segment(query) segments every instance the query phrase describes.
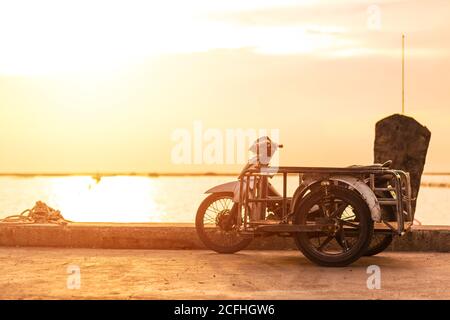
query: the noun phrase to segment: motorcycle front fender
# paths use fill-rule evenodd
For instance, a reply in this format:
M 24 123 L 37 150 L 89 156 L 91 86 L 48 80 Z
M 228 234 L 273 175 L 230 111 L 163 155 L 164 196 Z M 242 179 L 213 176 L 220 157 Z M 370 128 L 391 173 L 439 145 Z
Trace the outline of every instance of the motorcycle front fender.
M 234 181 L 230 182 L 218 185 L 206 191 L 207 194 L 216 193 L 226 192 L 233 193 L 233 201 L 235 202 L 239 202 L 239 189 L 240 185 L 239 181 Z
M 239 186 L 239 181 L 233 181 L 231 182 L 230 182 L 218 185 L 211 188 L 204 192 L 208 194 L 212 193 L 229 192 L 234 192 L 237 185 L 238 188 Z
M 219 185 L 218 185 L 204 192 L 208 194 L 215 193 L 228 192 L 233 193 L 233 201 L 237 203 L 238 201 L 239 203 L 240 193 L 240 182 L 238 181 L 234 181 L 226 183 Z M 268 187 L 269 196 L 270 195 L 279 196 L 279 194 L 269 182 Z M 250 179 L 250 183 L 249 190 L 253 190 L 254 185 L 254 181 L 252 177 Z M 243 187 L 244 189 L 246 188 L 246 184 L 244 181 Z

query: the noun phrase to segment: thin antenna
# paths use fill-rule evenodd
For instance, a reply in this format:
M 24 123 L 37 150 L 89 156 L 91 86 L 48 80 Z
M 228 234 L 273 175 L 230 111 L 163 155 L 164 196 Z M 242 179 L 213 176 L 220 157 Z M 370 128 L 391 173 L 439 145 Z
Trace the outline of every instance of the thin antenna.
M 405 40 L 405 36 L 406 35 L 402 34 L 402 114 L 406 113 L 405 112 L 404 94 L 405 77 L 404 75 L 405 69 L 404 71 L 404 66 L 405 58 L 404 60 Z

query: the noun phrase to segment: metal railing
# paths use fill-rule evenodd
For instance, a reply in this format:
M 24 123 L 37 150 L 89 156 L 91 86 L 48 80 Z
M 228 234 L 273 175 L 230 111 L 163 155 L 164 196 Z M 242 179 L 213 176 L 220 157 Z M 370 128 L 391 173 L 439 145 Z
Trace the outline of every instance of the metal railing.
M 380 206 L 391 206 L 395 207 L 396 215 L 396 224 L 391 221 L 382 221 L 391 231 L 401 235 L 411 226 L 414 220 L 414 213 L 412 203 L 412 194 L 409 174 L 400 170 L 395 170 L 379 166 L 355 167 L 338 168 L 328 167 L 283 167 L 271 168 L 265 167 L 263 170 L 252 167 L 242 172 L 239 178 L 240 182 L 239 190 L 238 223 L 246 232 L 250 229 L 249 225 L 256 220 L 264 220 L 267 206 L 272 203 L 277 203 L 281 204 L 281 219 L 280 223 L 289 223 L 290 216 L 294 212 L 288 212 L 288 205 L 293 198 L 287 196 L 287 181 L 288 175 L 298 174 L 300 186 L 304 175 L 312 174 L 317 175 L 317 181 L 327 181 L 337 175 L 347 175 L 363 179 L 377 197 L 378 202 Z M 283 189 L 281 194 L 269 195 L 268 190 L 268 176 L 281 175 L 283 180 Z M 377 179 L 385 179 L 388 183 L 384 186 L 377 186 Z M 377 196 L 380 192 L 384 193 L 388 192 L 393 196 L 388 198 Z M 242 209 L 244 209 L 244 216 L 242 216 Z

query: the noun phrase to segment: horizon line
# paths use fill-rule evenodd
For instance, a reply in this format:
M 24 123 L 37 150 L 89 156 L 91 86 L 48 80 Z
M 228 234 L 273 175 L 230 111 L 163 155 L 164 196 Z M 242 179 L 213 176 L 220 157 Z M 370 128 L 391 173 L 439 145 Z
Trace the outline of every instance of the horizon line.
M 240 173 L 223 172 L 225 173 L 215 172 L 179 172 L 181 173 L 173 172 L 94 172 L 74 172 L 70 173 L 62 172 L 43 172 L 21 173 L 9 173 L 0 173 L 0 177 L 10 176 L 23 177 L 33 177 L 37 176 L 50 177 L 73 176 L 90 176 L 94 177 L 123 176 L 145 176 L 149 177 L 166 176 L 228 176 L 233 175 L 237 176 Z
M 5 171 L 4 173 L 0 173 L 0 177 L 8 177 L 6 176 L 15 177 L 53 177 L 76 176 L 106 177 L 121 176 L 138 176 L 155 177 L 162 176 L 160 177 L 181 176 L 237 176 L 240 174 L 237 172 L 170 172 L 94 172 L 74 172 L 70 173 L 64 172 L 41 172 L 21 173 L 13 172 L 9 173 Z M 450 176 L 450 172 L 425 172 L 421 175 L 435 176 L 439 175 Z

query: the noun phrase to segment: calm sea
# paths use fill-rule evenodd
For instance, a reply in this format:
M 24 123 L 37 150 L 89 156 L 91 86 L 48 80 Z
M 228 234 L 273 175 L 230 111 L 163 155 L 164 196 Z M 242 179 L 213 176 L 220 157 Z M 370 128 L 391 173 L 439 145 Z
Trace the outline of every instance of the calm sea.
M 99 182 L 89 176 L 69 176 L 67 177 L 34 177 L 30 178 L 8 177 L 0 177 L 0 218 L 13 214 L 19 213 L 28 208 L 32 208 L 36 201 L 40 200 L 61 211 L 65 218 L 73 221 L 86 222 L 194 222 L 197 207 L 205 196 L 204 191 L 215 185 L 234 180 L 234 177 L 226 176 L 174 177 L 155 177 L 125 176 L 103 177 Z M 419 195 L 416 216 L 419 222 L 425 225 L 450 225 L 450 188 L 432 187 L 422 187 Z M 423 176 L 423 182 L 429 182 L 450 183 L 450 176 Z M 292 195 L 297 183 L 297 179 L 293 177 L 288 183 L 288 190 Z M 275 178 L 272 182 L 280 191 L 281 179 Z

